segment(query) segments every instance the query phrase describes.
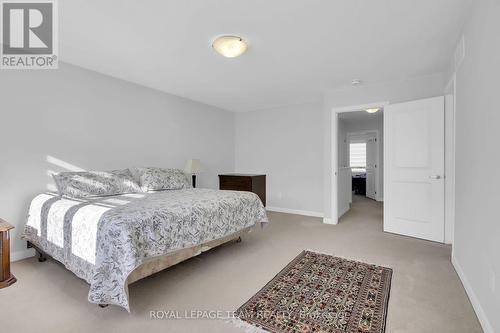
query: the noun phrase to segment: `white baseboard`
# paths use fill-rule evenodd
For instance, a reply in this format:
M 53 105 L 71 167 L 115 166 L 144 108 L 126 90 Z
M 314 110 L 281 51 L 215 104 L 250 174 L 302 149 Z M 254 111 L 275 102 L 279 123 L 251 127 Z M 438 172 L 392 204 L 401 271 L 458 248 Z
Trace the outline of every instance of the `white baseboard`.
M 315 217 L 323 217 L 324 215 L 323 213 L 311 211 L 300 210 L 284 208 L 276 207 L 266 207 L 266 211 L 277 212 L 286 213 L 291 214 L 308 216 Z
M 474 291 L 462 269 L 460 265 L 454 255 L 452 253 L 452 263 L 462 283 L 475 312 L 482 327 L 484 333 L 494 333 L 493 328 L 484 311 Z
M 334 225 L 338 224 L 338 218 L 335 223 L 332 218 L 328 218 L 324 217 L 323 219 L 323 223 L 326 224 Z
M 10 254 L 11 260 L 13 262 L 21 260 L 26 258 L 31 257 L 35 255 L 35 250 L 33 249 L 28 249 L 20 251 L 15 251 Z

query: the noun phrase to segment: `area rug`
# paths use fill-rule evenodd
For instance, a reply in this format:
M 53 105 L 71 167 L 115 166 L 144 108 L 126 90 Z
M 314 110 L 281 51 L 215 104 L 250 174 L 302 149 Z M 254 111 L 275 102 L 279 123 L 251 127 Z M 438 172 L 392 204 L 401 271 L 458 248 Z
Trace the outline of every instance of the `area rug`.
M 383 267 L 309 251 L 303 251 L 254 296 L 237 310 L 234 322 L 248 332 L 303 333 L 315 332 L 320 333 L 385 333 L 385 327 L 392 272 L 390 268 Z

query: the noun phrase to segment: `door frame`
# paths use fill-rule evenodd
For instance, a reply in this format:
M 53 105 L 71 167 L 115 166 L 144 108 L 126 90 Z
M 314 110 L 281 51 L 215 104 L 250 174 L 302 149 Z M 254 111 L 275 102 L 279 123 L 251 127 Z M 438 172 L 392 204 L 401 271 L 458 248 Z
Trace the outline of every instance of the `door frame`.
M 383 108 L 390 103 L 386 101 L 384 102 L 380 102 L 365 104 L 348 106 L 346 107 L 333 108 L 331 112 L 331 136 L 330 140 L 331 144 L 331 160 L 332 174 L 330 187 L 331 193 L 331 218 L 324 219 L 324 223 L 331 224 L 338 224 L 339 217 L 338 196 L 338 176 L 339 172 L 338 157 L 339 152 L 338 149 L 338 119 L 339 113 L 363 111 L 370 108 Z
M 376 129 L 368 130 L 352 132 L 347 132 L 346 135 L 348 154 L 348 159 L 350 155 L 349 140 L 350 137 L 363 137 L 363 136 L 367 138 L 371 137 L 375 137 L 376 141 L 376 150 L 375 148 L 376 156 L 376 161 L 375 184 L 375 189 L 376 193 L 375 200 L 378 201 L 384 201 L 380 195 L 381 191 L 381 186 L 384 186 L 380 182 L 381 177 L 380 168 L 381 163 L 380 162 L 380 131 Z

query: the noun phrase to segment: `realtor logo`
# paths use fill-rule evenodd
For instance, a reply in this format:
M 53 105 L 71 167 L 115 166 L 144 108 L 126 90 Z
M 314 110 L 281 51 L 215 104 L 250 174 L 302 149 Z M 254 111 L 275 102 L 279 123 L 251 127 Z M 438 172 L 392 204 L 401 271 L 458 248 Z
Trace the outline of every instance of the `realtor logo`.
M 0 68 L 5 69 L 56 69 L 58 65 L 57 46 L 57 9 L 55 0 L 33 0 L 29 2 L 23 2 L 8 0 L 0 0 L 1 14 L 2 21 L 1 28 L 1 57 Z

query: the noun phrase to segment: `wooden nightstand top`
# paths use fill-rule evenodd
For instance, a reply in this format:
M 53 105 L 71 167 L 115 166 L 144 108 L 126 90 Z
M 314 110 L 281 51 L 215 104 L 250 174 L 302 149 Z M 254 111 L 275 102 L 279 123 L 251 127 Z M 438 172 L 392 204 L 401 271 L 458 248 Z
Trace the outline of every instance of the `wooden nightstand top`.
M 224 174 L 219 174 L 219 176 L 227 176 L 244 177 L 250 177 L 265 176 L 265 174 L 253 174 L 235 173 L 228 173 Z
M 0 219 L 0 232 L 3 232 L 13 229 L 14 227 L 2 219 Z

